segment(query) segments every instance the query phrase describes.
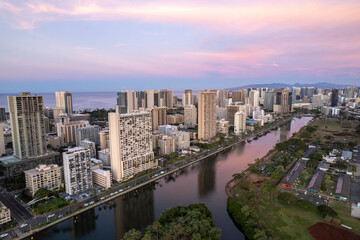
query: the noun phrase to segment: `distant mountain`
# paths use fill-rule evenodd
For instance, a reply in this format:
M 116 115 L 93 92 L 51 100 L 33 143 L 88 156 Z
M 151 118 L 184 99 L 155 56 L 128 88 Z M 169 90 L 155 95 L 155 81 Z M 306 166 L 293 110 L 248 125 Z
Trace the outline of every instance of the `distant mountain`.
M 326 88 L 330 89 L 335 88 L 344 88 L 352 85 L 348 84 L 336 84 L 324 82 L 318 82 L 320 83 L 306 84 L 297 83 L 293 84 L 276 83 L 266 84 L 252 84 L 239 87 L 228 88 L 228 90 L 232 91 L 237 90 L 249 88 L 259 88 L 263 87 L 272 89 L 281 88 L 303 87 L 312 87 L 326 89 Z

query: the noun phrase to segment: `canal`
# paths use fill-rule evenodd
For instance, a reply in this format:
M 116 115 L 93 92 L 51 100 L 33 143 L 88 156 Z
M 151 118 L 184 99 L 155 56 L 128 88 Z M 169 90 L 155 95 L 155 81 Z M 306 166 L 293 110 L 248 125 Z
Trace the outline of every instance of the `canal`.
M 278 141 L 286 139 L 310 121 L 311 117 L 304 117 L 300 119 L 297 118 L 285 125 L 250 143 L 241 143 L 230 149 L 192 165 L 172 176 L 164 177 L 156 183 L 152 183 L 117 198 L 109 203 L 92 209 L 60 223 L 34 235 L 34 239 L 52 240 L 75 239 L 90 240 L 107 239 L 121 239 L 125 232 L 133 228 L 142 229 L 153 223 L 164 210 L 179 205 L 188 205 L 192 203 L 199 202 L 206 204 L 211 211 L 216 224 L 222 231 L 222 239 L 245 239 L 243 235 L 236 227 L 227 213 L 226 204 L 227 197 L 224 190 L 227 182 L 231 179 L 233 174 L 240 172 L 248 167 L 248 163 L 253 163 L 254 159 L 263 157 Z

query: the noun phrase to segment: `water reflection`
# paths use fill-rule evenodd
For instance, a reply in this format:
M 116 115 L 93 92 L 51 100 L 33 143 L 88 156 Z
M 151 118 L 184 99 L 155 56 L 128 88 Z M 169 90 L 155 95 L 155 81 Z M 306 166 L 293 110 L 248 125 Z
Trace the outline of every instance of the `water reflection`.
M 216 162 L 216 157 L 211 157 L 205 161 L 201 161 L 200 163 L 200 167 L 198 175 L 198 194 L 200 198 L 206 196 L 215 190 L 216 176 L 215 168 Z
M 78 238 L 83 236 L 95 230 L 96 228 L 96 223 L 97 217 L 95 213 L 95 208 L 92 208 L 87 211 L 82 213 L 77 216 L 70 219 L 70 224 L 71 234 L 74 238 Z
M 133 228 L 141 229 L 153 223 L 154 219 L 154 190 L 155 184 L 149 184 L 125 195 L 114 200 L 114 211 L 115 233 L 116 239 L 120 239 L 123 237 L 124 233 Z
M 287 139 L 288 137 L 289 132 L 291 129 L 291 122 L 289 121 L 287 122 L 283 125 L 280 127 L 280 141 L 283 141 Z

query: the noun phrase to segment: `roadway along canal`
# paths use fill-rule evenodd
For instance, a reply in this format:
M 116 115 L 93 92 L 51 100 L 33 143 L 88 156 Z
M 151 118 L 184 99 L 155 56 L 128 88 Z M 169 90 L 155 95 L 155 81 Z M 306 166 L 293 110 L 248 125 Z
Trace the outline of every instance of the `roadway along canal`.
M 248 167 L 248 163 L 253 163 L 254 159 L 263 157 L 279 140 L 284 140 L 310 121 L 311 117 L 304 117 L 300 119 L 295 119 L 290 123 L 250 143 L 241 143 L 228 150 L 192 165 L 182 170 L 178 174 L 162 178 L 156 184 L 152 183 L 119 197 L 114 200 L 91 209 L 34 235 L 34 239 L 52 240 L 75 239 L 91 240 L 106 239 L 121 239 L 125 232 L 132 228 L 143 229 L 157 219 L 163 210 L 179 205 L 188 205 L 195 202 L 205 203 L 211 211 L 217 225 L 222 231 L 222 239 L 246 239 L 233 223 L 226 210 L 226 203 L 227 197 L 224 190 L 226 183 L 231 179 L 233 174 L 240 172 Z

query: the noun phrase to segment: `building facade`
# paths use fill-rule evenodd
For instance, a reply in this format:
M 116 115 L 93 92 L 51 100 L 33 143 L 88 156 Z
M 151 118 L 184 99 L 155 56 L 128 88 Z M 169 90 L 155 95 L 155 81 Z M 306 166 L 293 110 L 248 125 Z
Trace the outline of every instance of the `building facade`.
M 91 167 L 91 153 L 89 149 L 85 149 L 81 147 L 74 148 L 68 149 L 68 151 L 63 153 L 64 174 L 65 186 L 66 193 L 70 195 L 78 194 L 88 190 L 92 188 L 93 186 Z
M 198 93 L 198 139 L 203 140 L 207 140 L 213 138 L 216 134 L 216 91 L 214 90 L 206 90 Z
M 221 119 L 220 121 L 217 121 L 217 133 L 219 133 L 224 134 L 227 138 L 229 134 L 229 121 L 225 121 L 225 119 Z
M 239 135 L 246 130 L 246 114 L 243 112 L 237 112 L 236 114 L 235 112 L 234 123 L 234 133 L 237 135 Z
M 99 134 L 101 130 L 101 127 L 96 125 L 87 125 L 89 126 L 81 127 L 76 129 L 76 145 L 79 146 L 83 140 L 87 139 L 93 142 L 97 145 L 100 145 L 100 136 Z
M 121 181 L 134 175 L 140 172 L 148 169 L 157 167 L 157 161 L 155 160 L 152 145 L 152 125 L 150 112 L 144 111 L 128 114 L 109 113 L 110 148 L 111 169 L 113 177 L 116 181 Z
M 110 188 L 112 184 L 112 178 L 111 171 L 109 170 L 98 169 L 94 169 L 93 171 L 92 169 L 93 184 L 95 184 L 102 187 L 106 189 Z
M 45 188 L 49 190 L 59 189 L 60 188 L 62 179 L 61 174 L 61 167 L 55 164 L 47 165 L 40 164 L 36 168 L 24 171 L 25 177 L 26 187 L 30 192 L 32 196 L 41 188 Z
M 100 148 L 101 150 L 106 149 L 108 149 L 110 147 L 109 138 L 109 130 L 103 130 L 99 132 L 100 144 Z
M 70 114 L 74 113 L 73 112 L 72 98 L 72 94 L 70 92 L 66 91 L 57 91 L 59 92 L 55 92 L 56 107 L 57 109 L 61 109 L 63 113 Z
M 195 127 L 197 124 L 197 111 L 195 106 L 193 105 L 186 105 L 188 106 L 184 107 L 184 125 L 188 127 Z
M 7 223 L 11 221 L 11 214 L 10 209 L 5 206 L 1 201 L 0 203 L 0 225 Z
M 90 122 L 86 121 L 68 121 L 70 122 L 58 123 L 57 124 L 57 133 L 59 137 L 63 137 L 64 139 L 64 144 L 75 143 L 76 143 L 76 131 L 78 128 L 82 128 L 88 126 Z
M 175 137 L 166 135 L 165 134 L 162 138 L 158 139 L 158 141 L 159 151 L 160 155 L 165 155 L 169 154 L 173 152 L 175 152 Z
M 14 155 L 21 159 L 26 159 L 31 157 L 35 157 L 43 155 L 47 152 L 46 145 L 44 117 L 43 96 L 31 95 L 25 91 L 18 96 L 8 96 L 8 107 L 10 115 L 10 119 L 12 130 L 12 136 Z
M 166 125 L 167 123 L 167 107 L 157 107 L 155 106 L 151 108 L 152 124 L 152 131 L 156 131 L 157 130 L 159 125 Z

